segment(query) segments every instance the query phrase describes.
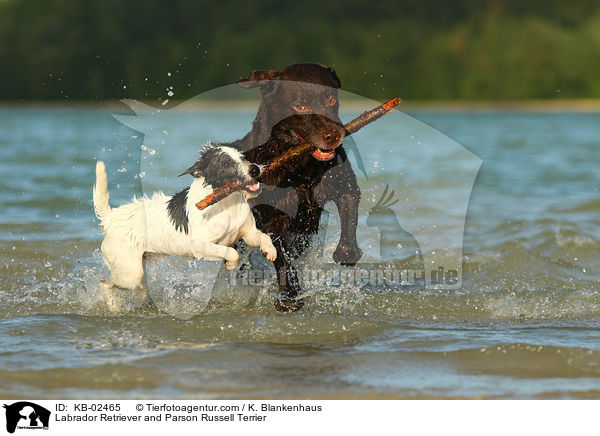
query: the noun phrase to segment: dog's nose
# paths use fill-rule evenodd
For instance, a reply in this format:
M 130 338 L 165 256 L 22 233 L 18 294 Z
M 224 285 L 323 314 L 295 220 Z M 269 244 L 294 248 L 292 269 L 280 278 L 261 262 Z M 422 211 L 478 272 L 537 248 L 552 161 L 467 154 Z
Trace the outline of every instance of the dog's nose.
M 340 133 L 338 129 L 332 129 L 322 133 L 322 138 L 325 143 L 329 145 L 337 145 L 340 139 Z
M 251 164 L 249 170 L 249 175 L 253 178 L 257 178 L 261 173 L 262 172 L 260 167 L 259 166 L 255 164 Z

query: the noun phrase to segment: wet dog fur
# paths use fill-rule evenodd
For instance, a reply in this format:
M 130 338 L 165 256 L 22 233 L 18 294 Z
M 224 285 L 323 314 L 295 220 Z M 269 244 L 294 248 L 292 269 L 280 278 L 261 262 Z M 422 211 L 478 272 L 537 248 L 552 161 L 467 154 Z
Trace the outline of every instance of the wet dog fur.
M 291 161 L 275 175 L 263 181 L 265 185 L 262 193 L 249 201 L 259 228 L 270 235 L 277 250 L 277 258 L 274 263 L 277 273 L 279 294 L 274 304 L 279 311 L 295 311 L 302 307 L 303 301 L 299 298 L 300 288 L 297 272 L 293 265 L 293 260 L 308 247 L 311 237 L 317 233 L 324 204 L 332 200 L 336 205 L 340 216 L 341 226 L 340 241 L 333 255 L 334 261 L 346 265 L 354 265 L 363 255 L 357 244 L 356 237 L 360 191 L 356 178 L 341 142 L 344 138 L 343 126 L 338 115 L 339 107 L 337 90 L 342 85 L 334 70 L 318 64 L 306 63 L 291 65 L 280 71 L 268 70 L 256 70 L 247 78 L 239 81 L 238 85 L 245 88 L 259 87 L 262 98 L 251 131 L 243 138 L 230 144 L 243 152 L 247 159 L 258 164 L 265 164 L 300 142 L 299 136 L 313 145 L 314 149 L 300 159 Z
M 194 179 L 191 186 L 172 196 L 157 192 L 151 197 L 143 197 L 116 208 L 110 208 L 105 164 L 98 160 L 96 167 L 96 181 L 93 191 L 94 209 L 105 235 L 101 247 L 102 255 L 111 272 L 110 280 L 102 285 L 104 292 L 113 287 L 131 290 L 139 289 L 143 276 L 143 254 L 149 252 L 213 260 L 224 259 L 226 269 L 231 270 L 238 266 L 239 254 L 232 246 L 241 237 L 249 246 L 260 247 L 268 260 L 275 261 L 277 253 L 269 236 L 257 229 L 248 201 L 260 193 L 260 185 L 256 180 L 262 170 L 259 166 L 248 161 L 237 149 L 219 145 L 207 145 L 194 165 L 182 174 L 191 174 Z M 244 189 L 201 211 L 196 208 L 195 204 L 221 186 L 236 179 L 244 185 Z M 109 306 L 115 306 L 114 298 L 108 298 Z

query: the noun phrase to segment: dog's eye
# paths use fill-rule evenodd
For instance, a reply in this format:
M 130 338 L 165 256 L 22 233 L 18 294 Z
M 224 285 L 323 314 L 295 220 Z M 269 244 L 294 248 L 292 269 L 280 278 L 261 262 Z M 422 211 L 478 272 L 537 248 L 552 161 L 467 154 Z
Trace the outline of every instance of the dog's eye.
M 309 108 L 307 105 L 300 103 L 293 106 L 293 109 L 298 112 L 304 112 L 310 109 Z
M 337 100 L 334 96 L 330 96 L 326 104 L 329 106 L 332 106 L 336 104 Z

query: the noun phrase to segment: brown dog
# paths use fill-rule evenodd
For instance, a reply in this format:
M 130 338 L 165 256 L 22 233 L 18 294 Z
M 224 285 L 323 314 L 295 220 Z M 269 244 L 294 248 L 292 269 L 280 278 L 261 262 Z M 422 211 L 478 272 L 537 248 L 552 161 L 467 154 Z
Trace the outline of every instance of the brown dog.
M 311 152 L 292 161 L 274 176 L 262 181 L 266 186 L 262 193 L 251 202 L 258 228 L 270 235 L 278 253 L 275 263 L 279 286 L 279 296 L 274 305 L 281 311 L 294 311 L 302 307 L 303 301 L 297 297 L 300 290 L 297 272 L 291 262 L 306 249 L 312 236 L 317 233 L 324 203 L 333 200 L 338 209 L 341 222 L 341 237 L 333 256 L 335 261 L 344 265 L 354 265 L 363 255 L 356 242 L 356 231 L 360 193 L 356 178 L 341 143 L 344 138 L 344 129 L 338 115 L 339 106 L 337 89 L 341 86 L 334 69 L 317 64 L 305 63 L 291 65 L 280 71 L 254 71 L 249 77 L 237 83 L 244 88 L 260 87 L 262 98 L 252 129 L 245 137 L 231 144 L 243 151 L 249 161 L 264 165 L 304 140 L 313 146 Z

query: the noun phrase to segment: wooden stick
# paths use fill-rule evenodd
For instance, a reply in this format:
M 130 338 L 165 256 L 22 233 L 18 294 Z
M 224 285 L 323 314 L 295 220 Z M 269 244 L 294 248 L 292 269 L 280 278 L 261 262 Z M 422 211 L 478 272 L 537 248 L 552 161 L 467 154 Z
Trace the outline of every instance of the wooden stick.
M 349 122 L 344 126 L 347 137 L 348 136 L 354 133 L 362 128 L 368 124 L 380 118 L 384 115 L 388 113 L 396 106 L 401 102 L 401 98 L 394 98 L 381 105 L 376 108 L 369 111 L 365 112 L 355 119 Z
M 199 202 L 195 205 L 200 211 L 212 205 L 228 196 L 234 192 L 242 189 L 243 185 L 235 181 L 234 182 L 230 182 L 223 186 L 216 189 L 210 194 L 204 198 Z
M 313 147 L 295 132 L 291 132 L 302 142 L 297 146 L 293 147 L 285 152 L 281 155 L 277 157 L 267 164 L 262 173 L 261 176 L 265 176 L 276 171 L 279 167 L 285 164 L 289 161 L 297 157 L 310 150 Z
M 394 98 L 372 110 L 365 112 L 358 117 L 344 125 L 345 132 L 345 136 L 349 136 L 362 128 L 368 124 L 375 121 L 388 113 L 401 102 L 401 98 Z M 303 143 L 290 149 L 270 162 L 263 171 L 262 177 L 277 170 L 280 166 L 310 150 L 313 147 L 302 138 L 296 134 Z M 200 211 L 214 204 L 234 192 L 242 189 L 243 185 L 236 182 L 231 182 L 223 186 L 217 188 L 209 195 L 195 205 Z

